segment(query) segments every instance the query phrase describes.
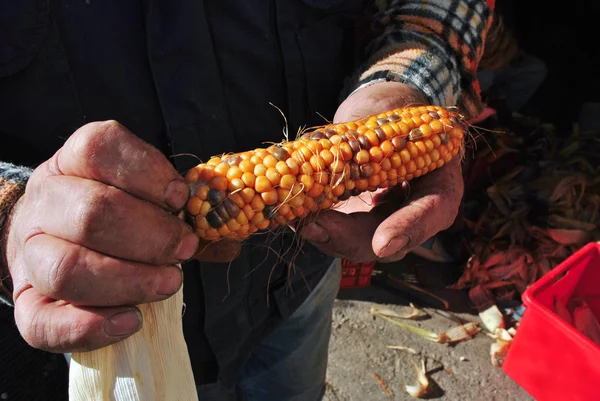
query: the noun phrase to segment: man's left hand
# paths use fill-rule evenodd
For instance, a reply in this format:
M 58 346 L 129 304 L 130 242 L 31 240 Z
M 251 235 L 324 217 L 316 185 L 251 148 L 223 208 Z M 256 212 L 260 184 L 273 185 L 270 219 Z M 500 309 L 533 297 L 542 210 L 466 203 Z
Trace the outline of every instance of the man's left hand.
M 409 252 L 439 232 L 450 227 L 456 218 L 464 190 L 460 161 L 455 158 L 453 161 L 421 177 L 385 192 L 380 198 L 377 207 L 373 205 L 374 193 L 365 192 L 361 196 L 352 198 L 331 210 L 323 211 L 316 215 L 312 221 L 300 229 L 300 236 L 314 244 L 325 253 L 353 261 L 372 261 L 393 262 L 401 259 Z M 334 122 L 350 121 L 402 107 L 427 104 L 424 96 L 413 88 L 401 83 L 387 82 L 374 84 L 358 91 L 343 102 L 336 112 Z

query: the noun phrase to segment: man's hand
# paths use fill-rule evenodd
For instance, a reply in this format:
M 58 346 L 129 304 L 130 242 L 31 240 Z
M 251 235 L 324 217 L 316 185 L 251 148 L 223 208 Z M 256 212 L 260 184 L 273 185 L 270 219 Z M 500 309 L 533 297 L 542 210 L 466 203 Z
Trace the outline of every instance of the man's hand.
M 380 205 L 373 209 L 373 194 L 365 193 L 358 197 L 350 199 L 341 207 L 319 213 L 313 222 L 303 227 L 299 234 L 313 243 L 325 253 L 354 261 L 367 261 L 378 260 L 384 262 L 390 262 L 400 260 L 409 252 L 439 232 L 450 227 L 457 215 L 463 192 L 463 184 L 460 161 L 454 160 L 439 169 L 433 171 L 402 186 L 385 193 Z M 417 104 L 422 105 L 426 102 L 420 93 L 407 85 L 392 82 L 375 84 L 357 92 L 344 101 L 339 107 L 334 122 L 350 121 L 401 107 Z
M 134 305 L 166 299 L 178 291 L 182 282 L 181 270 L 176 264 L 195 257 L 205 260 L 232 259 L 238 255 L 239 247 L 223 244 L 206 247 L 176 213 L 185 206 L 189 196 L 189 189 L 180 175 L 160 152 L 135 136 L 118 123 L 108 121 L 87 124 L 74 133 L 54 156 L 36 169 L 28 182 L 25 193 L 13 210 L 5 239 L 6 259 L 13 280 L 16 323 L 24 339 L 33 347 L 56 352 L 67 352 L 99 348 L 126 338 L 140 329 L 142 324 L 140 313 Z

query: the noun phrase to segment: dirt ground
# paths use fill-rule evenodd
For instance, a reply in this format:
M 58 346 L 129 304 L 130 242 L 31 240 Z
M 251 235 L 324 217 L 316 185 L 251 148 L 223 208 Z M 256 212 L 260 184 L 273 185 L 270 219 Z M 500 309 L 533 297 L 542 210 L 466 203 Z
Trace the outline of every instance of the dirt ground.
M 398 296 L 378 287 L 372 286 L 366 289 L 341 290 L 334 309 L 327 382 L 328 388 L 324 401 L 364 401 L 415 400 L 403 390 L 405 385 L 417 383 L 412 360 L 420 363 L 420 358 L 424 357 L 432 392 L 425 398 L 441 400 L 482 401 L 528 401 L 533 399 L 504 373 L 501 368 L 492 365 L 489 353 L 493 340 L 486 335 L 484 329 L 471 340 L 451 346 L 432 342 L 381 319 L 376 319 L 368 312 L 371 306 L 384 307 L 404 314 L 411 310 L 407 302 Z M 457 325 L 449 319 L 437 313 L 436 309 L 424 308 L 428 315 L 421 320 L 411 320 L 407 322 L 437 333 Z M 413 348 L 420 355 L 414 355 L 405 351 L 388 349 L 387 345 L 398 345 Z M 479 321 L 479 316 L 467 313 L 453 314 L 467 321 Z M 377 379 L 377 374 L 393 394 L 389 396 Z

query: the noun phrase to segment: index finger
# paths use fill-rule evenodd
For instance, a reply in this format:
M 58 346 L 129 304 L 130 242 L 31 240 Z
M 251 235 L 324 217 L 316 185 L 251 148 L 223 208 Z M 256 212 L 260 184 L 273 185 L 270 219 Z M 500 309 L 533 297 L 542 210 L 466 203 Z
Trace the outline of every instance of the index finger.
M 165 208 L 179 210 L 185 205 L 189 196 L 189 189 L 184 180 L 167 158 L 156 148 L 136 136 L 116 121 L 91 122 L 77 130 L 51 160 L 49 167 L 56 174 L 70 175 L 93 180 L 118 188 L 135 196 Z

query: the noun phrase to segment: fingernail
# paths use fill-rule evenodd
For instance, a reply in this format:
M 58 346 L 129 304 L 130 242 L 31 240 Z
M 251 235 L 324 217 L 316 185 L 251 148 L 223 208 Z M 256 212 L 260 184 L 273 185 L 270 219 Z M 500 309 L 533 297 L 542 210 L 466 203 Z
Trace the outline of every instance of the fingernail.
M 189 233 L 184 236 L 175 253 L 175 257 L 179 260 L 185 261 L 193 257 L 196 251 L 199 244 L 199 237 L 194 233 Z
M 172 180 L 169 184 L 166 190 L 165 195 L 165 201 L 168 206 L 175 210 L 179 210 L 184 207 L 189 197 L 190 190 L 186 183 L 180 180 Z
M 325 229 L 317 223 L 310 223 L 301 230 L 301 236 L 310 241 L 318 243 L 324 243 L 329 241 L 329 235 Z
M 176 266 L 170 266 L 162 268 L 161 274 L 162 276 L 158 282 L 158 285 L 155 292 L 159 295 L 172 295 L 178 291 L 181 286 L 182 278 L 182 273 L 180 268 Z
M 142 317 L 140 312 L 136 309 L 117 313 L 105 320 L 103 329 L 106 334 L 110 336 L 121 336 L 130 335 L 136 332 L 141 328 L 142 322 Z
M 407 245 L 410 240 L 408 236 L 402 235 L 394 238 L 379 252 L 378 257 L 383 258 L 387 257 L 396 253 L 400 251 Z

